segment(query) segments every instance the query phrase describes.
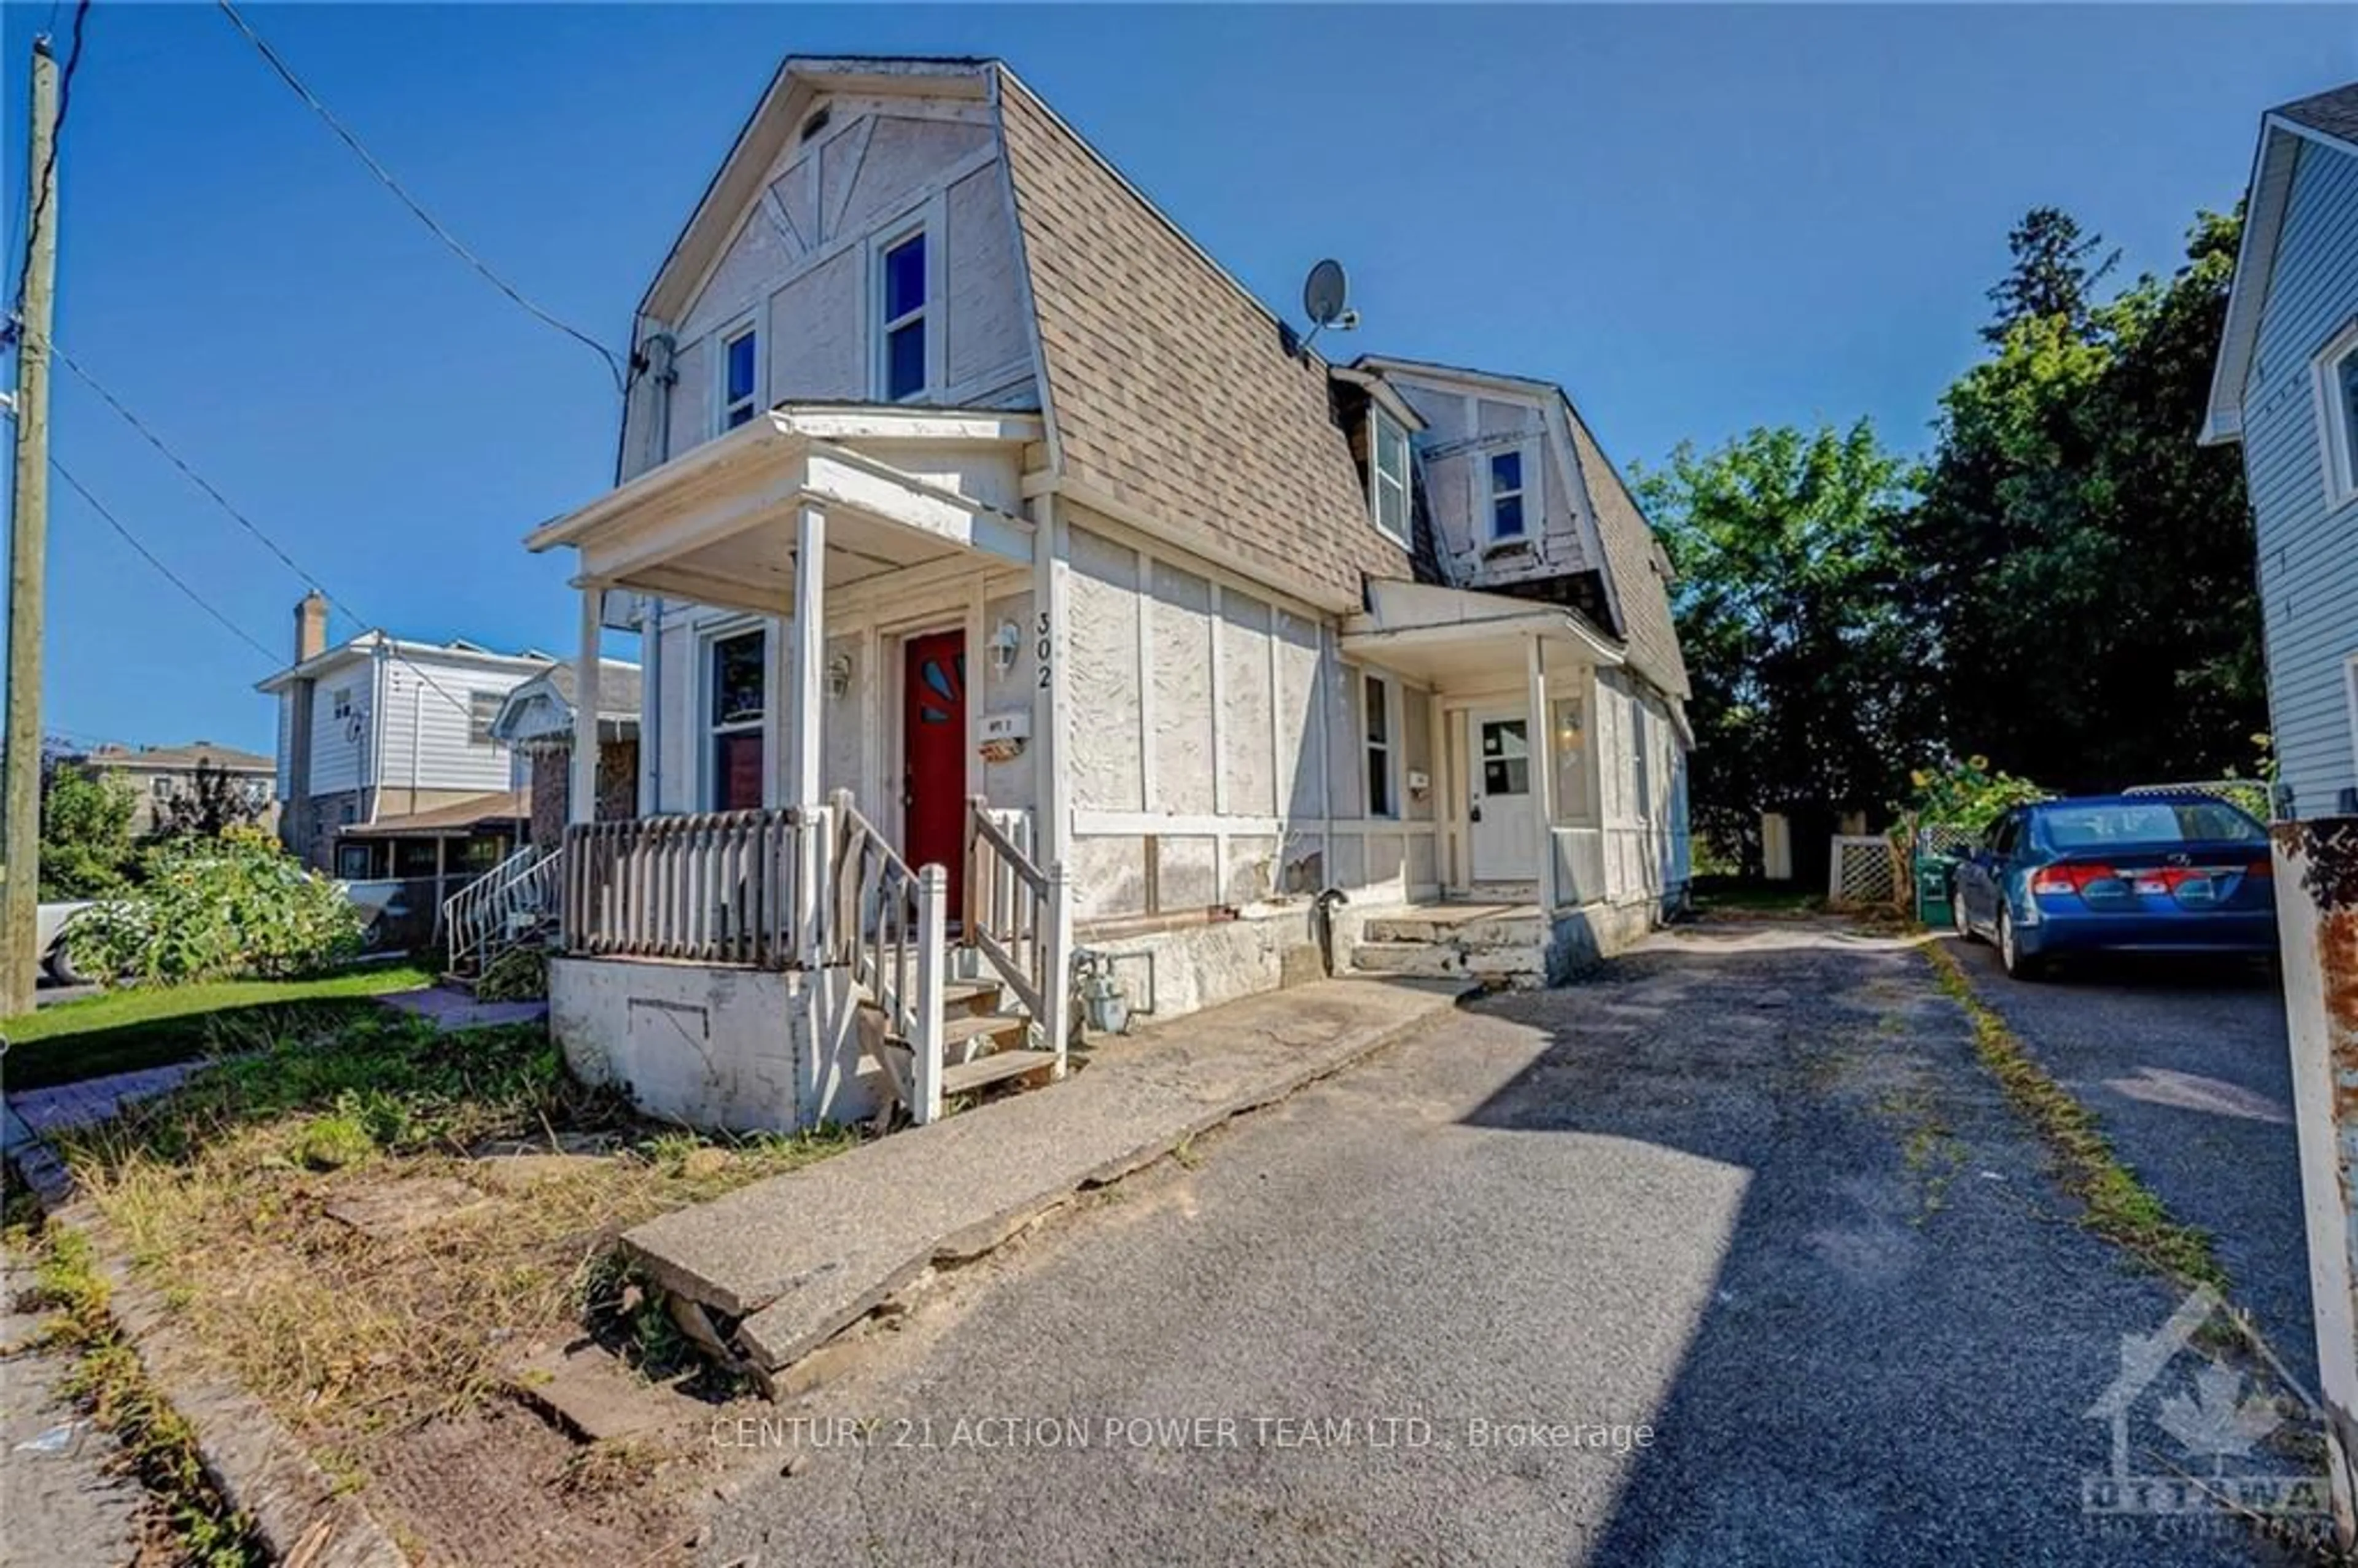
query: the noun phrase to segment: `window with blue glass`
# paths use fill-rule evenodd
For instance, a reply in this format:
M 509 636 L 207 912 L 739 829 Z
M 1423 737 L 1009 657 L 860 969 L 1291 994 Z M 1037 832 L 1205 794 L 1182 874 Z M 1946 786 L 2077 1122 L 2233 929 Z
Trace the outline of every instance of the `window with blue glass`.
M 926 234 L 921 228 L 886 245 L 882 251 L 879 298 L 882 384 L 884 399 L 896 402 L 920 395 L 928 389 L 928 309 Z
M 752 420 L 758 408 L 759 358 L 757 330 L 750 325 L 722 338 L 720 408 L 722 431 L 733 429 Z

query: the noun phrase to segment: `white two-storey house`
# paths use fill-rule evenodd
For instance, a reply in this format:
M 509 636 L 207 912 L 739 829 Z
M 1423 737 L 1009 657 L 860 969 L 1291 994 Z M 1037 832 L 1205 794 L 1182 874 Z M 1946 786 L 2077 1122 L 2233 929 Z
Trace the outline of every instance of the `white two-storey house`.
M 888 1093 L 925 1120 L 952 1095 L 1000 1077 L 1060 1076 L 1082 954 L 1094 1006 L 1171 1014 L 1329 969 L 1541 977 L 1629 941 L 1682 898 L 1687 875 L 1685 692 L 1660 549 L 1572 402 L 1551 382 L 1387 358 L 1323 360 L 997 61 L 792 59 L 783 66 L 638 305 L 617 488 L 532 533 L 529 547 L 574 553 L 585 683 L 607 629 L 636 629 L 644 669 L 638 820 L 591 824 L 580 780 L 566 853 L 566 955 L 553 966 L 554 1025 L 578 1068 L 626 1082 L 646 1105 L 698 1121 L 777 1127 L 859 1113 Z

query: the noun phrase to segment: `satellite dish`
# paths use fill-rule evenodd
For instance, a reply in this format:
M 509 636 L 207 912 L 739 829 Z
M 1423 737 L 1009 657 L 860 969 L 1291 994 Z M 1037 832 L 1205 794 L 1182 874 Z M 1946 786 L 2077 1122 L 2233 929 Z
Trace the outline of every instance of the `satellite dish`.
M 1324 328 L 1336 323 L 1345 313 L 1347 306 L 1347 280 L 1341 263 L 1330 258 L 1318 261 L 1308 274 L 1303 289 L 1303 305 L 1306 315 L 1316 328 Z

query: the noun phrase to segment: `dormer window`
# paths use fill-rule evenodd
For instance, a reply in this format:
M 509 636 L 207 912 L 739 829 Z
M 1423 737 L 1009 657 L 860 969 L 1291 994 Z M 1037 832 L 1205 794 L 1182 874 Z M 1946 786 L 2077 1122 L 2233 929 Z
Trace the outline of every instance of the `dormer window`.
M 719 396 L 720 427 L 723 434 L 752 420 L 759 405 L 759 347 L 757 328 L 750 321 L 725 332 L 721 337 Z
M 886 243 L 881 249 L 877 301 L 878 319 L 878 377 L 883 400 L 895 403 L 923 395 L 929 387 L 928 298 L 928 265 L 925 231 L 922 227 Z
M 1371 434 L 1369 473 L 1369 503 L 1371 516 L 1378 531 L 1405 548 L 1409 546 L 1410 489 L 1410 445 L 1407 432 L 1398 421 L 1379 406 L 1370 405 Z
M 1519 540 L 1526 536 L 1524 460 L 1521 449 L 1492 453 L 1488 461 L 1490 532 L 1493 541 Z

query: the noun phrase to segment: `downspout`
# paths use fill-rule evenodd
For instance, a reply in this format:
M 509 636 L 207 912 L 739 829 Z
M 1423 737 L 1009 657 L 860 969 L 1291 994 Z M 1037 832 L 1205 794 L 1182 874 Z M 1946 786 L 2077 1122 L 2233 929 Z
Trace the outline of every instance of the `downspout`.
M 420 769 L 419 764 L 422 739 L 422 693 L 412 699 L 412 751 L 410 759 L 407 811 L 414 815 L 418 809 L 416 797 L 420 785 Z
M 367 803 L 366 821 L 372 825 L 378 821 L 384 781 L 381 771 L 384 749 L 390 650 L 390 640 L 381 632 L 373 651 L 371 694 L 372 697 L 367 745 L 362 761 Z

